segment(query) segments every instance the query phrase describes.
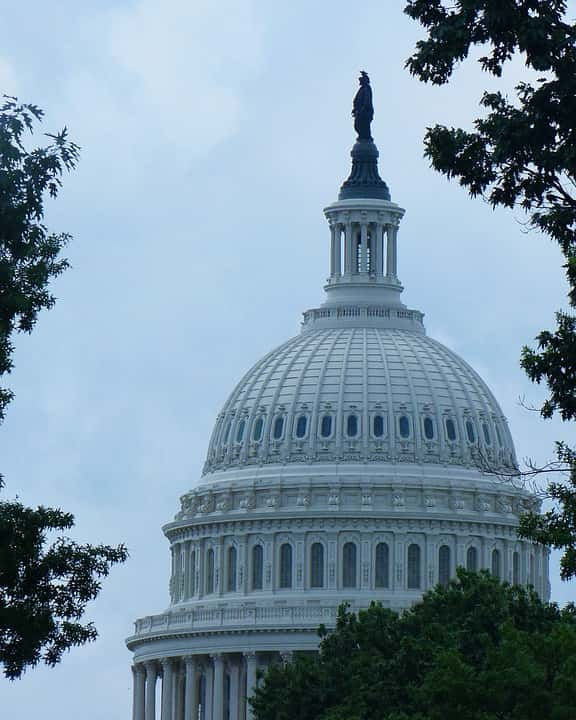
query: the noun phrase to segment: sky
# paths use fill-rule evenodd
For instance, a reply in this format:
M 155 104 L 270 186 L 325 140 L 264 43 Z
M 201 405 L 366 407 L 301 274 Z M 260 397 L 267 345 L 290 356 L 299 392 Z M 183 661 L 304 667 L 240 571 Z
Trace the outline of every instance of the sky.
M 59 0 L 55 3 L 26 0 L 0 3 L 0 25 L 7 29 L 0 50 L 0 90 L 45 108 L 44 133 L 66 127 L 82 148 L 81 162 L 56 201 L 47 203 L 49 229 L 73 234 L 67 254 L 73 267 L 53 284 L 58 305 L 42 315 L 32 335 L 18 338 L 10 385 L 16 396 L 0 434 L 0 464 L 7 483 L 3 497 L 64 508 L 76 514 L 75 538 L 84 542 L 127 543 L 131 559 L 113 570 L 87 614 L 101 632 L 97 643 L 68 653 L 56 669 L 37 668 L 15 683 L 0 680 L 0 702 L 3 717 L 51 720 L 127 720 L 131 711 L 131 657 L 124 644 L 135 618 L 164 610 L 168 604 L 169 551 L 160 527 L 177 512 L 180 496 L 198 482 L 214 418 L 238 379 L 262 355 L 299 331 L 300 312 L 321 304 L 328 265 L 329 231 L 321 210 L 334 199 L 349 170 L 349 152 L 354 140 L 350 111 L 359 69 L 371 75 L 376 113 L 372 131 L 380 150 L 381 174 L 390 186 L 392 199 L 407 210 L 399 233 L 399 270 L 407 306 L 424 311 L 427 331 L 466 359 L 487 381 L 508 417 L 519 457 L 543 463 L 552 457 L 554 439 L 569 438 L 569 429 L 525 409 L 542 401 L 544 392 L 530 383 L 519 367 L 520 348 L 553 323 L 553 314 L 567 303 L 560 254 L 550 241 L 527 229 L 519 212 L 493 210 L 432 171 L 422 153 L 425 128 L 436 123 L 467 127 L 475 116 L 482 89 L 499 86 L 471 63 L 459 68 L 449 86 L 437 88 L 419 83 L 402 66 L 423 32 L 402 13 L 403 2 L 377 0 L 278 3 L 261 0 Z M 551 567 L 552 598 L 562 603 L 575 598 L 575 585 L 560 582 L 556 554 Z M 508 93 L 526 73 L 520 60 L 510 67 L 499 85 Z

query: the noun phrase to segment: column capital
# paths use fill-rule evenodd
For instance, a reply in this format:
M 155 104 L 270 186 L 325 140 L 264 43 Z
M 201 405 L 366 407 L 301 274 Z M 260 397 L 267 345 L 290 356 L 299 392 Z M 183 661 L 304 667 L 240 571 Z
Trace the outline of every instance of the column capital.
M 144 674 L 146 671 L 146 666 L 145 668 L 146 663 L 138 662 L 134 662 L 131 667 L 133 673 L 136 674 Z
M 257 652 L 252 650 L 250 651 L 244 652 L 243 655 L 247 660 L 252 661 L 256 661 L 257 659 Z
M 280 654 L 281 659 L 283 664 L 288 664 L 292 662 L 293 660 L 293 651 L 281 651 Z
M 181 658 L 185 665 L 187 666 L 194 665 L 198 665 L 199 661 L 199 657 L 195 655 L 188 655 Z
M 222 653 L 212 653 L 211 652 L 210 657 L 214 663 L 223 663 L 224 661 L 224 654 Z
M 158 667 L 158 662 L 155 660 L 148 660 L 143 663 L 143 665 L 147 672 L 151 672 L 153 671 L 157 672 L 159 668 Z

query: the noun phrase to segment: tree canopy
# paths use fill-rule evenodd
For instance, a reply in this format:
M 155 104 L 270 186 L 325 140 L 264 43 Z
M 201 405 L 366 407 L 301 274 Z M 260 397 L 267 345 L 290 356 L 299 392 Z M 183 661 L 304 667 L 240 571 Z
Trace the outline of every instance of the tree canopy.
M 478 59 L 484 71 L 498 79 L 513 56 L 521 55 L 532 80 L 518 83 L 514 99 L 498 91 L 483 93 L 479 101 L 482 111 L 470 130 L 439 125 L 427 129 L 425 137 L 425 154 L 435 169 L 449 178 L 455 178 L 473 197 L 480 196 L 495 207 L 521 208 L 527 215 L 529 225 L 558 244 L 564 258 L 564 268 L 569 286 L 569 312 L 557 311 L 555 329 L 539 332 L 536 349 L 524 347 L 520 363 L 532 381 L 546 384 L 549 393 L 540 410 L 545 419 L 556 414 L 567 422 L 576 420 L 576 299 L 576 25 L 566 19 L 566 0 L 409 0 L 404 11 L 424 27 L 428 36 L 417 43 L 415 53 L 407 61 L 408 70 L 422 81 L 440 85 L 449 81 L 457 65 L 466 59 L 476 45 L 486 52 Z M 564 443 L 558 445 L 559 466 L 565 470 L 567 479 L 548 486 L 548 495 L 556 502 L 555 509 L 545 514 L 529 516 L 523 521 L 520 532 L 550 546 L 566 548 L 562 561 L 562 578 L 576 576 L 576 467 L 574 451 Z
M 50 665 L 56 664 L 67 649 L 94 639 L 98 635 L 94 624 L 81 622 L 86 603 L 96 597 L 100 589 L 100 579 L 107 575 L 112 565 L 127 558 L 125 546 L 80 545 L 62 533 L 74 527 L 74 518 L 70 513 L 41 506 L 33 510 L 16 501 L 0 501 L 0 662 L 7 678 L 17 678 L 28 668 L 42 661 Z M 24 141 L 44 115 L 36 105 L 19 103 L 15 98 L 5 97 L 0 109 L 0 382 L 13 368 L 13 337 L 16 332 L 31 332 L 41 310 L 51 308 L 55 300 L 49 289 L 50 281 L 67 269 L 68 263 L 61 253 L 70 238 L 67 233 L 50 233 L 43 223 L 45 196 L 57 197 L 63 174 L 75 167 L 79 156 L 79 147 L 69 140 L 66 128 L 56 135 L 47 135 L 50 144 L 28 150 Z M 10 389 L 0 386 L 0 424 L 13 395 Z M 4 482 L 0 474 L 0 490 Z
M 355 614 L 341 607 L 334 632 L 323 631 L 318 655 L 298 654 L 290 665 L 272 665 L 255 693 L 253 703 L 256 720 L 437 720 L 551 720 L 568 720 L 576 715 L 576 611 L 572 605 L 564 609 L 541 601 L 532 590 L 503 584 L 487 572 L 470 573 L 461 569 L 447 587 L 438 587 L 401 615 L 376 604 Z

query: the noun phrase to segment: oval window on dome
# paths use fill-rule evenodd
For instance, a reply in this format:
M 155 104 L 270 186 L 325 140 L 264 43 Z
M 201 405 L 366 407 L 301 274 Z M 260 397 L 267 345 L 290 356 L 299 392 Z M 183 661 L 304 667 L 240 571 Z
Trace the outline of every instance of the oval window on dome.
M 384 436 L 384 417 L 380 414 L 378 414 L 373 417 L 373 436 L 376 438 L 380 438 Z
M 472 420 L 467 420 L 465 424 L 467 437 L 470 443 L 476 443 L 476 433 L 474 424 Z
M 240 443 L 242 441 L 244 433 L 245 427 L 245 421 L 243 418 L 239 423 L 237 428 L 236 437 L 236 442 Z
M 261 416 L 256 419 L 254 426 L 253 433 L 253 440 L 258 442 L 262 439 L 264 423 L 264 418 L 265 417 Z
M 358 418 L 356 414 L 351 414 L 347 416 L 346 427 L 347 437 L 353 438 L 358 435 Z
M 457 437 L 456 432 L 456 427 L 454 422 L 452 418 L 447 418 L 445 422 L 446 433 L 448 440 L 452 442 L 455 441 Z
M 483 434 L 486 445 L 491 445 L 492 442 L 490 432 L 488 426 L 486 422 L 483 422 L 482 425 Z
M 273 431 L 273 440 L 279 440 L 282 438 L 284 429 L 284 416 L 279 416 L 274 420 Z
M 405 438 L 405 439 L 410 437 L 410 421 L 407 415 L 402 415 L 399 419 L 399 431 L 400 437 Z
M 329 438 L 332 433 L 332 415 L 325 415 L 322 417 L 321 424 L 320 433 L 322 438 Z
M 423 423 L 424 433 L 426 440 L 432 440 L 434 437 L 434 425 L 433 421 L 431 417 L 425 417 Z
M 307 425 L 308 419 L 306 415 L 300 415 L 297 420 L 296 427 L 296 438 L 300 439 L 305 437 L 307 430 Z

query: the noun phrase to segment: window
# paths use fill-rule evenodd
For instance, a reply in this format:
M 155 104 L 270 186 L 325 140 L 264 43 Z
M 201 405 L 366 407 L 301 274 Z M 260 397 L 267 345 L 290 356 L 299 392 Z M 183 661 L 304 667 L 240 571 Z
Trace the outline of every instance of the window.
M 415 544 L 410 544 L 408 550 L 407 585 L 408 589 L 419 589 L 421 581 L 421 572 L 420 568 L 421 560 L 421 551 L 419 545 Z
M 355 543 L 351 542 L 346 542 L 343 547 L 343 558 L 342 581 L 343 588 L 352 588 L 356 587 L 357 581 L 357 548 Z
M 322 588 L 324 585 L 324 546 L 318 542 L 314 542 L 311 547 L 311 563 L 310 584 L 312 588 Z
M 501 434 L 500 429 L 498 424 L 495 424 L 495 428 L 498 444 L 501 449 L 503 447 L 503 443 Z
M 491 445 L 491 437 L 487 423 L 483 422 L 482 425 L 483 434 L 486 445 Z
M 513 573 L 512 580 L 513 584 L 520 584 L 520 558 L 519 554 L 516 550 L 513 554 Z
M 275 418 L 273 426 L 273 440 L 279 440 L 282 438 L 284 429 L 284 416 L 279 416 Z
M 384 416 L 378 414 L 373 417 L 373 436 L 376 438 L 380 438 L 384 436 Z
M 236 442 L 240 443 L 242 441 L 244 433 L 245 425 L 245 421 L 243 418 L 239 423 L 237 428 L 236 437 Z
M 258 442 L 262 439 L 264 423 L 264 418 L 265 417 L 261 416 L 256 419 L 254 426 L 253 433 L 253 440 Z
M 356 414 L 351 414 L 347 416 L 346 429 L 347 436 L 352 438 L 358 436 L 358 418 Z
M 438 578 L 439 584 L 445 587 L 448 585 L 451 573 L 450 563 L 451 559 L 450 547 L 446 545 L 442 545 L 439 549 L 438 560 Z
M 476 439 L 476 435 L 474 423 L 470 420 L 467 420 L 465 424 L 466 432 L 469 443 L 475 443 Z
M 492 552 L 491 567 L 491 571 L 494 576 L 501 579 L 501 555 L 499 549 L 494 549 Z
M 288 543 L 283 543 L 280 548 L 280 576 L 279 581 L 280 588 L 292 588 L 292 553 L 293 555 L 292 546 Z
M 375 560 L 375 587 L 380 588 L 389 588 L 389 546 L 385 543 L 378 543 L 376 547 Z
M 410 422 L 408 416 L 402 415 L 399 419 L 399 431 L 400 437 L 405 438 L 403 439 L 409 438 L 410 434 Z
M 215 578 L 214 569 L 214 550 L 210 548 L 207 552 L 206 557 L 206 594 L 210 594 L 214 592 L 214 582 Z
M 255 545 L 252 550 L 252 590 L 261 590 L 263 587 L 263 549 L 261 545 Z
M 231 420 L 229 420 L 226 425 L 222 443 L 225 444 L 228 442 L 231 426 Z
M 196 551 L 192 549 L 190 557 L 190 568 L 189 587 L 189 591 L 190 597 L 194 597 L 196 590 Z
M 323 415 L 321 422 L 321 432 L 320 430 L 321 437 L 326 438 L 330 437 L 332 433 L 332 415 Z
M 229 546 L 227 553 L 227 592 L 236 592 L 237 561 L 237 551 L 235 546 Z
M 445 424 L 447 439 L 452 442 L 456 440 L 457 437 L 456 432 L 456 428 L 453 419 L 447 417 Z
M 468 571 L 474 572 L 478 572 L 478 550 L 474 547 L 469 547 L 467 552 L 466 567 Z
M 426 440 L 432 440 L 434 437 L 434 424 L 432 418 L 429 417 L 425 417 L 423 423 L 424 433 Z
M 307 415 L 300 415 L 297 420 L 296 427 L 296 437 L 299 439 L 306 437 L 307 427 Z

